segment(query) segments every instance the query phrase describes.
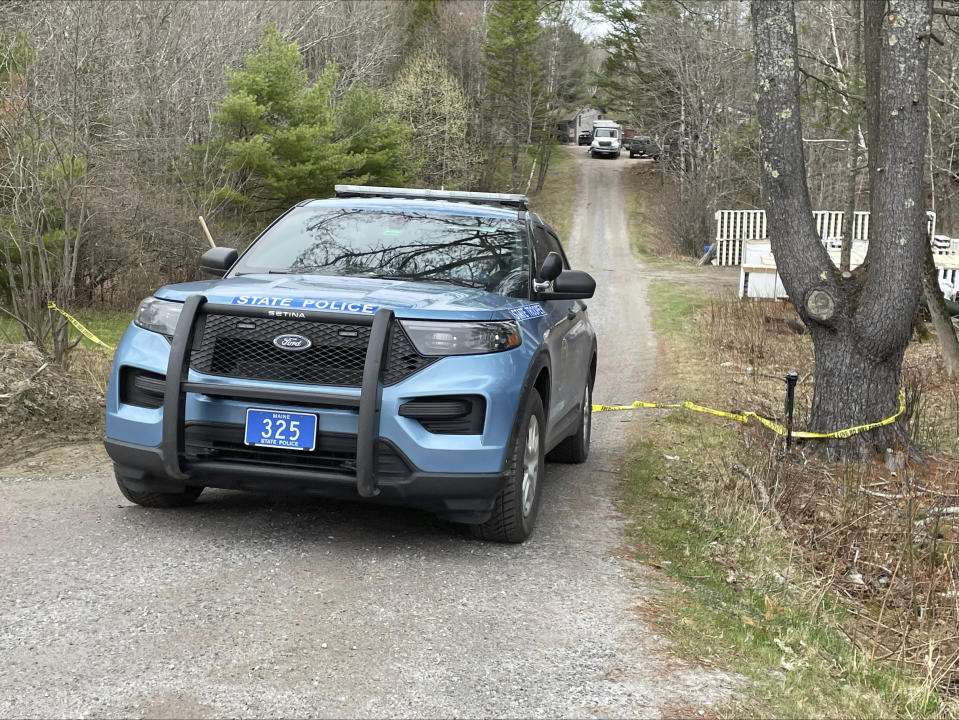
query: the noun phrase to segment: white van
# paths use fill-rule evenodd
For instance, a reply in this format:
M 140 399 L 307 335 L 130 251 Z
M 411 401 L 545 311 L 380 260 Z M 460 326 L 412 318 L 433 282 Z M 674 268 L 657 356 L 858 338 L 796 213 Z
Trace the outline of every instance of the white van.
M 593 124 L 593 139 L 589 150 L 591 157 L 606 156 L 611 156 L 618 159 L 621 151 L 623 133 L 622 128 L 619 124 L 610 120 L 595 120 Z

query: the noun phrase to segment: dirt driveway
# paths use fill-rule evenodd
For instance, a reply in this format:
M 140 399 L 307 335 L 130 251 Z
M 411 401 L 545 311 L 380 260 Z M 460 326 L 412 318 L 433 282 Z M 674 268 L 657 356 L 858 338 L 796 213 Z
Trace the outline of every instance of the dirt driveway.
M 678 660 L 647 617 L 657 612 L 651 574 L 626 559 L 623 520 L 614 507 L 617 482 L 641 418 L 627 413 L 604 413 L 595 417 L 593 454 L 585 466 L 549 465 L 537 533 L 523 546 L 483 544 L 429 515 L 389 508 L 313 500 L 273 499 L 223 491 L 206 491 L 196 506 L 179 511 L 153 511 L 130 505 L 117 492 L 107 458 L 97 446 L 68 447 L 0 470 L 0 710 L 1 716 L 324 717 L 564 716 L 637 717 L 701 713 L 730 694 L 734 679 Z M 600 358 L 595 401 L 620 403 L 640 396 L 655 356 L 655 340 L 649 329 L 644 270 L 629 252 L 619 194 L 620 174 L 633 160 L 595 161 L 576 151 L 581 168 L 580 206 L 568 246 L 574 266 L 593 272 L 599 285 L 589 311 L 599 334 Z

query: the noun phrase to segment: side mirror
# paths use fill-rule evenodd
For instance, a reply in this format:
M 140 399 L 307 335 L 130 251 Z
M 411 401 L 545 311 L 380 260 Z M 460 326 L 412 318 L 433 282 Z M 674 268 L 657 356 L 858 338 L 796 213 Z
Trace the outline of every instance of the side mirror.
M 235 249 L 222 247 L 215 247 L 203 253 L 200 259 L 200 267 L 202 271 L 214 276 L 221 277 L 229 270 L 236 261 L 238 257 L 238 253 Z
M 543 282 L 552 282 L 563 272 L 563 264 L 560 255 L 552 250 L 546 257 L 539 272 L 539 280 Z
M 537 293 L 537 298 L 543 300 L 570 300 L 591 298 L 595 291 L 596 281 L 585 271 L 564 270 L 554 279 L 551 291 Z

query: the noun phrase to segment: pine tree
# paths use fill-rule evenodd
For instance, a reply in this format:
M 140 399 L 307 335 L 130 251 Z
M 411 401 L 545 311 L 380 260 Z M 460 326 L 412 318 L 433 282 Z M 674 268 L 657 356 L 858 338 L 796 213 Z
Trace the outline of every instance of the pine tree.
M 495 0 L 487 17 L 487 38 L 484 48 L 490 110 L 503 125 L 511 148 L 511 188 L 514 192 L 520 188 L 519 167 L 519 154 L 521 145 L 529 142 L 540 113 L 542 71 L 536 58 L 536 48 L 542 29 L 539 23 L 540 5 L 536 0 Z
M 410 136 L 409 127 L 384 113 L 381 95 L 360 85 L 350 88 L 338 103 L 333 96 L 338 73 L 331 63 L 315 82 L 308 81 L 296 43 L 285 40 L 273 26 L 267 28 L 260 48 L 244 58 L 243 67 L 230 73 L 227 93 L 215 115 L 219 133 L 213 142 L 224 143 L 228 166 L 239 174 L 238 186 L 217 191 L 239 205 L 258 211 L 277 212 L 307 197 L 331 196 L 335 183 L 402 185 L 409 174 L 403 163 Z

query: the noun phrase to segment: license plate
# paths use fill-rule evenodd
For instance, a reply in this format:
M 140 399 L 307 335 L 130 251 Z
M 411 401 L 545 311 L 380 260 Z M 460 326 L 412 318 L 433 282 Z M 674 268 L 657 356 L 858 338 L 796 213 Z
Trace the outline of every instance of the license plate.
M 257 409 L 247 409 L 245 436 L 245 444 L 254 446 L 300 450 L 313 450 L 315 446 L 317 417 L 313 414 Z

